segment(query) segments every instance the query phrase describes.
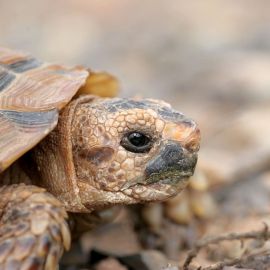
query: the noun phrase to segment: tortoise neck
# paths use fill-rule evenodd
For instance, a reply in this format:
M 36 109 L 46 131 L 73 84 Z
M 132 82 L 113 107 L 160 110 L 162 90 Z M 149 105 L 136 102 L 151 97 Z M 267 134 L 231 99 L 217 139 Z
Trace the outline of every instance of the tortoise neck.
M 74 167 L 71 137 L 71 129 L 74 111 L 75 111 L 77 104 L 82 98 L 79 98 L 74 100 L 61 111 L 57 127 L 30 152 L 31 161 L 27 164 L 34 164 L 34 170 L 30 171 L 32 183 L 45 188 L 62 202 L 67 210 L 71 212 L 90 212 L 90 210 L 83 205 L 80 198 L 79 189 L 77 185 L 77 179 Z M 88 100 L 93 98 L 93 96 L 88 96 Z

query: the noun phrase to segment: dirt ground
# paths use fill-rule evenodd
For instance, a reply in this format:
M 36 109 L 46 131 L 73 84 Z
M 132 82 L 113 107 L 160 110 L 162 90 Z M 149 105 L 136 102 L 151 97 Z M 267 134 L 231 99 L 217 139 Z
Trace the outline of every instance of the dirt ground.
M 113 223 L 102 226 L 83 236 L 63 260 L 62 269 L 95 269 L 100 270 L 119 269 L 182 269 L 190 249 L 195 245 L 194 254 L 202 247 L 200 252 L 185 269 L 222 269 L 226 270 L 245 269 L 270 269 L 269 233 L 267 225 L 270 221 L 270 78 L 269 74 L 270 66 L 270 2 L 265 0 L 221 0 L 189 1 L 175 0 L 165 1 L 157 0 L 137 1 L 116 0 L 112 1 L 54 0 L 0 0 L 0 45 L 27 51 L 42 59 L 65 64 L 83 64 L 95 70 L 106 70 L 117 76 L 121 82 L 121 96 L 139 96 L 163 99 L 198 122 L 202 133 L 202 142 L 197 170 L 188 188 L 179 196 L 167 202 L 121 209 L 118 217 Z M 206 240 L 198 242 L 202 237 L 227 234 L 224 238 Z

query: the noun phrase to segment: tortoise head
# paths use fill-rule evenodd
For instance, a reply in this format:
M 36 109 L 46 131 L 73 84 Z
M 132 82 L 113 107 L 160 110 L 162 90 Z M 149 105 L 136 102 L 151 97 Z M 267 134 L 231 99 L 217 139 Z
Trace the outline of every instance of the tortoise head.
M 69 104 L 63 111 L 60 116 L 57 128 L 39 145 L 37 157 L 39 168 L 51 168 L 41 170 L 43 185 L 51 192 L 66 204 L 67 209 L 71 211 L 86 211 L 116 204 L 142 203 L 148 201 L 161 201 L 180 192 L 186 186 L 188 177 L 193 174 L 197 159 L 197 153 L 199 149 L 200 133 L 196 124 L 182 114 L 172 109 L 170 105 L 162 101 L 147 99 L 94 98 L 90 96 L 76 99 Z
M 188 177 L 193 174 L 197 159 L 197 153 L 199 149 L 200 134 L 196 124 L 182 114 L 172 109 L 170 105 L 162 101 L 146 99 L 139 100 L 114 98 L 115 99 L 104 99 L 98 98 L 91 102 L 81 103 L 76 108 L 73 119 L 72 128 L 72 149 L 77 181 L 82 202 L 88 209 L 99 204 L 104 205 L 120 203 L 132 203 L 150 201 L 160 201 L 178 193 L 186 186 Z

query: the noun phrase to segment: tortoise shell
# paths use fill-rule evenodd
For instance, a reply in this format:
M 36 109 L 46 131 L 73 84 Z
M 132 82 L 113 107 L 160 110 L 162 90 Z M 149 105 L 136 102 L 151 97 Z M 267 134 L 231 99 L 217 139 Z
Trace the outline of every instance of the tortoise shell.
M 84 86 L 79 93 L 90 93 L 86 86 L 92 87 L 94 93 L 98 95 L 100 87 L 100 76 L 103 83 L 107 84 L 112 91 L 107 96 L 114 95 L 117 87 L 116 79 L 106 73 L 97 74 L 90 72 L 85 67 L 77 66 L 72 68 L 60 65 L 45 63 L 27 54 L 0 47 L 0 150 L 0 173 L 26 152 L 32 148 L 48 134 L 57 125 L 59 111 L 69 102 L 82 86 Z M 93 87 L 92 76 L 97 89 Z M 101 89 L 102 95 L 105 95 L 103 89 Z

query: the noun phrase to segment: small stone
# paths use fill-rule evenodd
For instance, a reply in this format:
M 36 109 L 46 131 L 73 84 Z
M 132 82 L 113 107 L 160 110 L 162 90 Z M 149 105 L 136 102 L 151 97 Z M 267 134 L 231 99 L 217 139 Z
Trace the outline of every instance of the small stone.
M 128 270 L 128 268 L 121 264 L 119 261 L 114 258 L 108 258 L 104 260 L 103 260 L 99 263 L 98 264 L 95 268 L 97 270 Z

